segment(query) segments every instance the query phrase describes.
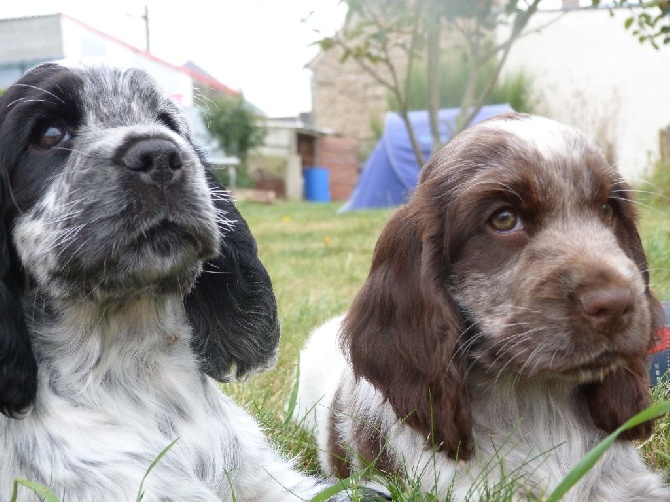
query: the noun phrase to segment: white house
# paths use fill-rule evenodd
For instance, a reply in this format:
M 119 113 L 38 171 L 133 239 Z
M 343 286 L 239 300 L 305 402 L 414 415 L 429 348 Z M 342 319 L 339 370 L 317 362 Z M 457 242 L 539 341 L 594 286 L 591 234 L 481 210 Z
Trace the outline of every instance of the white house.
M 205 86 L 226 94 L 235 95 L 239 94 L 192 65 L 176 66 L 66 14 L 0 19 L 0 88 L 5 88 L 20 77 L 25 71 L 42 62 L 64 60 L 72 62 L 103 61 L 108 64 L 124 67 L 139 67 L 150 73 L 182 109 L 189 121 L 195 140 L 202 145 L 211 147 L 211 140 L 207 134 L 194 101 L 194 92 L 199 87 Z M 235 164 L 236 159 L 222 157 L 221 153 L 211 148 L 218 164 Z
M 534 92 L 542 98 L 543 108 L 540 112 L 583 129 L 598 140 L 624 176 L 630 178 L 641 178 L 659 157 L 659 131 L 670 124 L 670 45 L 657 50 L 648 44 L 640 44 L 624 26 L 624 22 L 631 14 L 630 9 L 614 9 L 611 16 L 608 8 L 595 9 L 540 11 L 530 21 L 530 33 L 516 42 L 511 51 L 505 67 L 506 73 L 522 68 L 534 77 Z M 503 37 L 509 27 L 500 29 L 498 36 Z

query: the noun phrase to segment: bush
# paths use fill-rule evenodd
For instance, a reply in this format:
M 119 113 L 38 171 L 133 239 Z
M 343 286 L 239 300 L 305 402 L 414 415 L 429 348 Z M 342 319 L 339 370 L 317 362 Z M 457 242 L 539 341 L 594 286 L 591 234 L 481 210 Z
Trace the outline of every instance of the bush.
M 241 161 L 236 172 L 237 176 L 236 185 L 240 187 L 247 187 L 253 184 L 248 174 L 247 163 L 247 155 L 250 150 L 264 143 L 267 130 L 264 123 L 264 119 L 245 101 L 242 95 L 232 97 L 219 94 L 209 96 L 208 104 L 201 112 L 204 123 L 211 137 L 216 140 L 222 150 L 228 155 L 236 156 Z M 225 170 L 220 173 L 224 180 L 228 179 L 229 170 Z
M 534 102 L 531 96 L 532 88 L 532 77 L 522 69 L 499 79 L 485 104 L 492 104 L 509 103 L 515 111 L 533 113 Z M 465 56 L 456 56 L 442 60 L 439 71 L 440 87 L 439 108 L 456 108 L 461 106 L 461 100 L 466 88 L 469 78 L 470 64 Z M 408 98 L 410 110 L 424 110 L 428 107 L 427 87 L 427 74 L 425 64 L 415 64 L 410 75 L 410 92 Z M 495 68 L 492 61 L 480 67 L 479 78 L 477 84 L 477 94 L 480 94 L 491 79 Z M 400 111 L 397 101 L 389 97 L 389 108 L 394 111 Z
M 670 164 L 665 164 L 658 160 L 654 165 L 651 173 L 642 186 L 638 187 L 640 190 L 636 198 L 641 203 L 659 209 L 666 209 L 670 204 Z

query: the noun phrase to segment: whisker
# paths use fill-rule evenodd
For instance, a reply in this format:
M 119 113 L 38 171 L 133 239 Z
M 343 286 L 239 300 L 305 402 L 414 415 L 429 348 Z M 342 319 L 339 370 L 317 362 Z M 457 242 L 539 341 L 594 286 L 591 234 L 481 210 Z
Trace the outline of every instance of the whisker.
M 57 100 L 62 104 L 66 104 L 64 100 L 59 97 L 51 92 L 44 89 L 40 87 L 28 84 L 20 83 L 16 83 L 11 86 L 12 87 L 25 87 L 34 89 L 45 93 L 53 97 Z

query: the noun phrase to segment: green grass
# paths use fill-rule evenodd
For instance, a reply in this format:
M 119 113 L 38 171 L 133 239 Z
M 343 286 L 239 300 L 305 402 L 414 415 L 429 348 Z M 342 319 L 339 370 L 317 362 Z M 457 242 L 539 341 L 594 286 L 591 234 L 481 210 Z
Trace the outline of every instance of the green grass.
M 265 400 L 264 404 L 278 411 L 282 409 L 293 381 L 293 374 L 299 351 L 310 330 L 329 318 L 345 310 L 367 275 L 374 245 L 381 229 L 390 215 L 390 211 L 364 211 L 337 215 L 337 204 L 281 203 L 269 206 L 240 203 L 239 209 L 247 221 L 258 242 L 260 256 L 272 279 L 277 298 L 282 330 L 279 361 L 276 368 L 270 372 L 256 376 L 241 385 L 232 385 L 232 392 L 242 404 L 259 399 L 259 395 Z
M 239 203 L 238 206 L 253 232 L 259 245 L 259 254 L 273 281 L 282 327 L 279 360 L 275 369 L 252 377 L 246 382 L 225 385 L 225 391 L 259 418 L 272 437 L 288 455 L 301 455 L 304 469 L 317 472 L 316 453 L 310 437 L 294 424 L 286 420 L 284 407 L 294 381 L 294 375 L 300 349 L 311 330 L 329 318 L 345 311 L 367 274 L 375 242 L 391 212 L 382 210 L 360 211 L 337 215 L 338 203 L 315 204 L 298 202 L 284 203 L 272 205 Z
M 660 299 L 670 300 L 670 166 L 657 163 L 648 181 L 641 184 L 637 199 L 641 202 L 639 206 L 642 211 L 640 231 L 647 255 L 651 277 L 651 284 L 654 291 Z
M 311 437 L 285 415 L 285 405 L 293 390 L 295 370 L 299 352 L 310 331 L 328 318 L 345 311 L 367 274 L 374 245 L 392 210 L 374 210 L 337 214 L 338 204 L 315 204 L 296 202 L 266 206 L 247 203 L 237 204 L 258 242 L 260 255 L 273 280 L 283 329 L 278 363 L 275 369 L 250 377 L 247 382 L 226 384 L 223 389 L 257 418 L 277 445 L 287 456 L 299 458 L 301 467 L 308 472 L 317 473 L 316 447 Z M 646 194 L 640 207 L 642 215 L 640 231 L 648 256 L 652 286 L 660 299 L 670 299 L 670 225 L 668 198 L 657 196 L 661 192 L 655 188 L 652 195 Z M 649 465 L 670 474 L 670 419 L 667 415 L 657 421 L 654 436 L 640 447 Z M 386 485 L 396 501 L 436 500 L 434 496 L 424 493 L 416 480 L 395 478 L 374 479 Z M 500 502 L 514 499 L 515 492 L 511 483 L 493 487 L 488 500 Z M 15 494 L 19 486 L 32 490 L 45 500 L 58 500 L 48 490 L 27 480 L 17 480 L 14 487 Z M 659 387 L 655 388 L 655 401 L 667 407 L 670 396 L 670 388 Z M 577 467 L 582 472 L 589 468 L 587 457 L 585 465 Z
M 345 311 L 367 274 L 376 239 L 393 211 L 387 210 L 371 210 L 337 214 L 338 203 L 314 204 L 303 202 L 290 202 L 267 206 L 241 202 L 238 206 L 251 228 L 259 245 L 259 253 L 273 280 L 283 329 L 280 345 L 280 356 L 276 369 L 251 377 L 246 383 L 225 385 L 225 390 L 239 403 L 258 417 L 272 438 L 287 455 L 300 457 L 302 468 L 310 472 L 318 472 L 315 447 L 310 436 L 287 418 L 284 409 L 292 389 L 299 351 L 311 330 L 330 317 Z M 670 219 L 664 197 L 641 206 L 641 234 L 648 256 L 652 286 L 660 299 L 670 299 Z M 648 464 L 670 474 L 670 417 L 658 419 L 655 436 L 641 447 Z M 405 487 L 402 480 L 386 480 L 396 500 L 429 500 L 411 480 Z M 657 389 L 656 401 L 666 400 L 669 396 Z M 491 500 L 506 500 L 505 496 L 496 496 Z

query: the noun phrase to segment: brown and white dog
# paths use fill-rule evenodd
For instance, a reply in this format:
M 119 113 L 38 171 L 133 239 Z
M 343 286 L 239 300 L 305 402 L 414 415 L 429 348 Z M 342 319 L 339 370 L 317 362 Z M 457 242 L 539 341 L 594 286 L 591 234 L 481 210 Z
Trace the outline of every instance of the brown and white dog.
M 544 118 L 515 114 L 494 117 L 459 134 L 424 166 L 418 187 L 410 202 L 395 213 L 383 231 L 376 246 L 370 273 L 345 317 L 333 320 L 315 331 L 301 354 L 298 413 L 318 437 L 323 471 L 343 477 L 374 461 L 382 471 L 408 475 L 421 481 L 422 489 L 458 501 L 495 495 L 514 479 L 518 496 L 536 498 L 547 496 L 584 455 L 609 433 L 650 404 L 646 356 L 662 318 L 658 302 L 650 292 L 646 258 L 638 234 L 630 188 L 592 142 L 575 129 Z M 648 438 L 653 424 L 644 423 L 624 433 L 590 472 L 568 494 L 567 501 L 670 501 L 670 493 L 659 476 L 649 471 L 631 440 Z

